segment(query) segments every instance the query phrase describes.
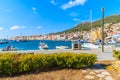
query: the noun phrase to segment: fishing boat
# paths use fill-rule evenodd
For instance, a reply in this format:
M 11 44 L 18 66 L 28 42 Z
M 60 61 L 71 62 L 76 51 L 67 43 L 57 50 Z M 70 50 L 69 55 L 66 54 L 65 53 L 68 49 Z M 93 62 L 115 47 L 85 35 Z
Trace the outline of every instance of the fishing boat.
M 17 51 L 17 49 L 13 46 L 5 46 L 7 47 L 0 50 L 2 51 Z
M 15 41 L 19 42 L 27 42 L 29 40 L 25 39 L 20 39 Z
M 9 42 L 9 41 L 5 39 L 1 39 L 0 42 L 0 44 L 5 44 Z
M 114 45 L 117 47 L 120 47 L 120 42 L 116 42 Z
M 94 49 L 101 48 L 99 47 L 101 46 L 90 43 L 83 43 L 82 46 L 84 48 Z
M 44 43 L 40 43 L 39 48 L 39 49 L 44 50 L 48 49 L 48 45 Z
M 69 47 L 67 46 L 56 46 L 56 49 L 69 49 Z

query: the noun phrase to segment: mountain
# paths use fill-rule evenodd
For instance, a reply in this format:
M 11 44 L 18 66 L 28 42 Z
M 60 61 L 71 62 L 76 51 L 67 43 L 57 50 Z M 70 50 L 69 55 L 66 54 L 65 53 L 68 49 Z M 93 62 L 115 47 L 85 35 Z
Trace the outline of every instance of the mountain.
M 87 31 L 91 30 L 91 23 L 89 22 L 83 22 L 85 23 L 81 23 L 70 29 L 60 32 L 58 33 L 69 33 L 79 31 Z M 119 23 L 120 21 L 120 13 L 119 15 L 115 15 L 109 16 L 104 18 L 104 23 L 107 24 L 105 23 L 110 23 L 110 25 L 117 23 Z M 92 28 L 98 28 L 102 26 L 102 19 L 98 20 L 94 22 L 92 22 Z

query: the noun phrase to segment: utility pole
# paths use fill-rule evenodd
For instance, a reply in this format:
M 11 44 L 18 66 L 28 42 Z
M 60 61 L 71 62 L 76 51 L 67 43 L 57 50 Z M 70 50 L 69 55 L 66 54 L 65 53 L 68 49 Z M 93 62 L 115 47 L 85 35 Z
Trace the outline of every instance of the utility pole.
M 104 8 L 102 8 L 102 52 L 104 52 Z

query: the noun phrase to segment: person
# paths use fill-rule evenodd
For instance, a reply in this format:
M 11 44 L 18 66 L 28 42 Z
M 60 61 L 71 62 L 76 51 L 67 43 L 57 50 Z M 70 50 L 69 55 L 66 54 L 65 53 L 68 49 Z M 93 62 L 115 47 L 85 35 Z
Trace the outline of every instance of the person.
M 81 42 L 80 38 L 78 41 L 78 44 L 82 43 Z
M 6 49 L 8 51 L 11 49 L 10 46 L 7 46 Z
M 101 43 L 103 41 L 100 39 L 98 39 L 98 42 Z

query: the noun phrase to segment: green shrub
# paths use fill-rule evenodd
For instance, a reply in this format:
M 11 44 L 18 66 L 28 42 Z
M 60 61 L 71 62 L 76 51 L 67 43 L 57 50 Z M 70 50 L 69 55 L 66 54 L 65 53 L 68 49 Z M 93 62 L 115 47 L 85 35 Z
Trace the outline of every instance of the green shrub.
M 120 60 L 120 51 L 114 50 L 113 51 L 113 57 L 114 57 Z
M 15 74 L 18 73 L 28 72 L 33 71 L 45 69 L 56 68 L 56 67 L 65 68 L 73 68 L 77 69 L 78 68 L 82 68 L 90 66 L 92 66 L 97 59 L 96 55 L 94 54 L 84 54 L 86 53 L 82 54 L 68 53 L 56 53 L 52 54 L 0 54 L 0 73 L 1 77 L 3 75 L 10 75 L 10 76 Z

